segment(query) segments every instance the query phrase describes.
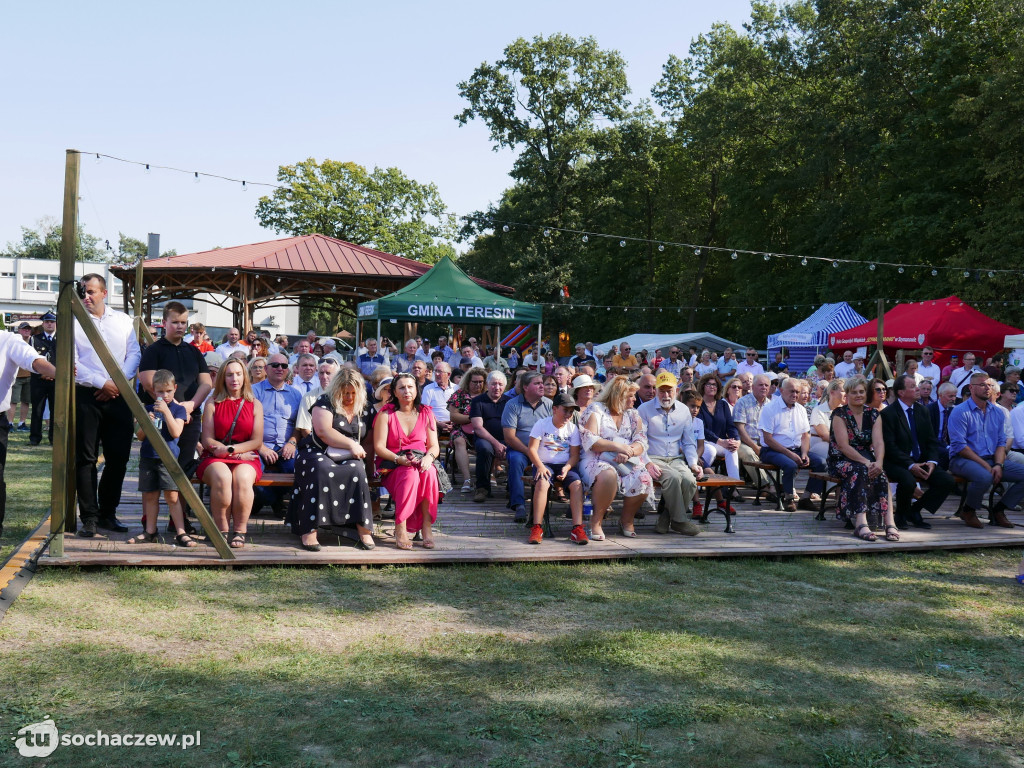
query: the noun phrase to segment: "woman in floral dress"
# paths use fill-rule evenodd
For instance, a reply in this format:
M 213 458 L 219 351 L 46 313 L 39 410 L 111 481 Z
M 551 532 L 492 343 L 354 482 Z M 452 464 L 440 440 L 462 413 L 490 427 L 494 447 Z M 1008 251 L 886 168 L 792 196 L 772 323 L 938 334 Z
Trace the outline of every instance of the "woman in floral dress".
M 646 452 L 648 444 L 642 421 L 633 406 L 637 385 L 624 376 L 619 375 L 612 378 L 606 383 L 598 397 L 586 409 L 580 419 L 582 444 L 584 449 L 581 466 L 585 486 L 592 496 L 594 510 L 590 538 L 594 541 L 605 540 L 602 522 L 615 497 L 616 491 L 621 490 L 624 500 L 620 523 L 620 534 L 633 539 L 636 535 L 633 525 L 635 515 L 648 495 L 653 492 L 653 482 L 646 468 Z
M 829 473 L 841 479 L 837 512 L 837 517 L 855 526 L 855 536 L 866 541 L 876 541 L 877 537 L 871 530 L 884 521 L 886 541 L 899 541 L 899 535 L 894 523 L 887 478 L 882 468 L 884 457 L 884 439 L 878 410 L 864 406 L 867 398 L 867 381 L 861 376 L 853 376 L 844 383 L 848 403 L 837 408 L 832 413 L 828 465 Z

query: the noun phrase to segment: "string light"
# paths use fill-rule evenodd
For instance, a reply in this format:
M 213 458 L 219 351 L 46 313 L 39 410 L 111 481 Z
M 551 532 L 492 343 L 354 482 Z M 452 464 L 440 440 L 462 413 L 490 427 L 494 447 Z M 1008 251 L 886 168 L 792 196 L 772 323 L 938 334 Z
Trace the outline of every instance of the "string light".
M 900 266 L 898 269 L 898 273 L 902 275 L 905 271 L 903 266 Z
M 873 263 L 872 262 L 869 266 L 869 270 L 874 271 L 876 270 L 876 265 Z
M 200 181 L 200 177 L 198 172 L 194 172 L 194 183 L 198 184 Z
M 502 227 L 503 232 L 507 233 L 509 230 L 510 229 L 508 225 L 507 224 Z
M 626 241 L 624 240 L 620 240 L 619 244 L 622 248 L 626 247 Z
M 807 266 L 808 262 L 808 260 L 805 256 L 801 261 L 801 265 L 803 266 Z
M 244 179 L 241 184 L 241 189 L 244 193 L 245 192 L 247 191 L 247 187 L 246 182 Z
M 145 166 L 145 172 L 147 175 L 151 175 L 151 171 L 150 166 L 148 163 Z
M 771 258 L 771 254 L 767 253 L 766 252 L 763 256 L 764 261 L 768 262 Z
M 544 236 L 546 237 L 550 237 L 551 231 L 550 229 L 545 229 L 543 232 Z
M 738 260 L 739 257 L 737 252 L 734 251 L 731 256 L 732 260 Z
M 589 238 L 588 235 L 583 235 L 582 237 L 582 241 L 583 243 L 587 243 L 589 242 Z
M 835 259 L 832 263 L 833 268 L 838 268 L 839 266 L 839 262 L 836 260 Z

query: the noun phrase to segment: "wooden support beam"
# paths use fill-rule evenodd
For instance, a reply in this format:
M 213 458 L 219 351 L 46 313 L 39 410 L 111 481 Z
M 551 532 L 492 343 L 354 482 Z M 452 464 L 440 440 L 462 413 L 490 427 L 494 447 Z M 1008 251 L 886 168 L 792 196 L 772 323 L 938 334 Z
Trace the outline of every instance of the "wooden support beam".
M 233 561 L 235 555 L 221 534 L 190 481 L 185 475 L 161 434 L 150 419 L 144 406 L 122 371 L 90 317 L 87 308 L 75 294 L 71 299 L 71 309 L 108 373 L 177 486 L 179 493 L 195 514 L 207 535 L 223 559 Z
M 78 228 L 78 193 L 80 169 L 80 153 L 69 149 L 66 153 L 65 177 L 58 303 L 55 394 L 53 411 L 54 429 L 51 475 L 51 517 L 50 532 L 57 534 L 52 541 L 50 551 L 55 558 L 63 556 L 63 534 L 69 514 L 74 522 L 74 505 L 76 476 L 75 457 L 75 424 L 73 403 L 74 369 L 74 328 L 70 302 L 74 294 L 76 249 Z

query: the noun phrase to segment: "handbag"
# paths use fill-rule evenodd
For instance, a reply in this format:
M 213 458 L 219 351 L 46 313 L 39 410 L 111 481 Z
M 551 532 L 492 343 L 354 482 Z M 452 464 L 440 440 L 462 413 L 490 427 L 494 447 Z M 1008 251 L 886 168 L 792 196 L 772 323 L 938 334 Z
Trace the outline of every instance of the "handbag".
M 433 458 L 433 468 L 437 478 L 439 493 L 444 494 L 450 493 L 453 489 L 450 477 L 438 458 Z M 412 461 L 420 462 L 427 452 L 411 449 L 402 452 Z M 396 463 L 389 460 L 382 460 L 380 463 L 380 470 L 382 475 L 398 467 Z
M 234 445 L 234 443 L 231 439 L 245 402 L 244 398 L 240 398 L 240 402 L 234 418 L 224 439 L 222 442 L 226 446 Z M 201 458 L 202 459 L 214 457 L 214 454 L 210 451 L 204 448 Z

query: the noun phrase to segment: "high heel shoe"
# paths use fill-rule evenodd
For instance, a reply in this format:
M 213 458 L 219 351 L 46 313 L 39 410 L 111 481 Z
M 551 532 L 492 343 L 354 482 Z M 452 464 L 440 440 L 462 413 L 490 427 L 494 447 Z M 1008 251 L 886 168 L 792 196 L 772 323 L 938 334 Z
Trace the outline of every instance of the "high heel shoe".
M 358 549 L 367 551 L 375 549 L 376 545 L 372 538 L 373 537 L 368 537 L 370 541 L 366 541 L 361 538 L 356 542 L 356 546 Z

